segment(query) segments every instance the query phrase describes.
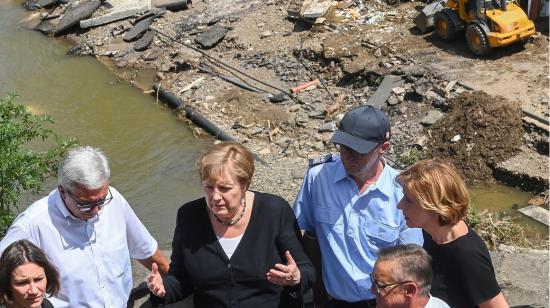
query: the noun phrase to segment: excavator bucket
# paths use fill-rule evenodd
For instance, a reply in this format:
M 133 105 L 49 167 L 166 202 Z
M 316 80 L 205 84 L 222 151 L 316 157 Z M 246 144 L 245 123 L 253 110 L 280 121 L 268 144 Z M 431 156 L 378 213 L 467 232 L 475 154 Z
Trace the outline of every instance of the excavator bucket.
M 428 5 L 415 17 L 414 22 L 416 26 L 420 31 L 422 33 L 426 33 L 432 31 L 434 26 L 434 15 L 439 11 L 445 8 L 446 1 L 440 0 L 441 1 L 436 1 Z

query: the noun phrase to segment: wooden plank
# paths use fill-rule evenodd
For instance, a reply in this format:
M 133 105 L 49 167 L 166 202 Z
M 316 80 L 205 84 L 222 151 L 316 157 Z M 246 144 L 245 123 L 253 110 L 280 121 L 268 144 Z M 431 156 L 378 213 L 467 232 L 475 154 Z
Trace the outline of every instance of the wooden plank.
M 533 205 L 519 209 L 517 210 L 520 212 L 525 215 L 534 219 L 546 225 L 547 226 L 549 226 L 550 215 L 549 211 L 539 206 Z

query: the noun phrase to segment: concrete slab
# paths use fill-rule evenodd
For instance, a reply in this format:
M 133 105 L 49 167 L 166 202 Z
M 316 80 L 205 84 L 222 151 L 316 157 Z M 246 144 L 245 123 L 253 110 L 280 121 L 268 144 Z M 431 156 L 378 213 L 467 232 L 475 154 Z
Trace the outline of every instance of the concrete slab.
M 141 51 L 145 50 L 149 47 L 152 42 L 154 38 L 155 32 L 151 30 L 148 30 L 142 37 L 135 42 L 133 47 L 135 51 Z
M 548 175 L 550 171 L 549 166 L 548 156 L 540 154 L 534 150 L 527 148 L 522 148 L 520 153 L 504 162 L 498 163 L 494 171 L 494 177 L 509 185 L 520 187 L 521 189 L 529 191 L 544 191 L 548 189 L 549 183 Z
M 548 250 L 538 250 L 502 245 L 500 245 L 498 251 L 491 251 L 491 257 L 497 280 L 508 303 L 512 307 L 548 307 L 549 291 L 548 285 L 549 281 L 549 254 Z
M 367 100 L 367 105 L 371 105 L 376 107 L 380 109 L 380 108 L 384 107 L 387 100 L 391 94 L 393 89 L 402 85 L 404 81 L 400 76 L 390 75 L 386 75 L 381 83 L 373 95 Z
M 85 1 L 80 3 L 75 7 L 70 8 L 63 16 L 53 31 L 54 35 L 58 35 L 61 34 L 72 27 L 78 24 L 80 20 L 86 19 L 92 15 L 92 14 L 101 4 L 100 0 L 94 0 L 90 1 Z
M 533 205 L 518 209 L 519 212 L 544 224 L 547 226 L 549 226 L 550 215 L 549 211 L 539 206 Z
M 149 18 L 142 20 L 134 25 L 128 32 L 124 35 L 123 40 L 127 42 L 132 41 L 140 37 L 144 32 L 148 30 L 150 25 L 151 25 L 153 18 L 154 17 L 149 17 Z
M 215 25 L 215 26 L 206 31 L 201 33 L 195 38 L 195 42 L 196 42 L 204 48 L 202 49 L 208 49 L 213 47 L 217 45 L 224 37 L 229 30 L 223 27 Z
M 314 1 L 310 4 L 305 9 L 303 13 L 303 18 L 311 19 L 315 19 L 324 15 L 325 14 L 332 3 L 332 0 L 316 0 L 318 1 Z
M 111 7 L 113 7 L 100 16 L 80 21 L 80 28 L 87 28 L 101 25 L 120 20 L 130 17 L 137 14 L 141 14 L 145 12 L 151 8 L 151 0 L 110 0 L 105 2 Z

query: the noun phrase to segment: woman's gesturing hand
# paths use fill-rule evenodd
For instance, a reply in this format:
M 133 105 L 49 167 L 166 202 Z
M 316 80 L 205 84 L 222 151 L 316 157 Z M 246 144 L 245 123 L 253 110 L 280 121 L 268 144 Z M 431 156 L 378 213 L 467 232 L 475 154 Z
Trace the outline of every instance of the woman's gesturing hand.
M 161 275 L 158 270 L 158 265 L 155 263 L 152 264 L 151 272 L 146 279 L 149 290 L 156 296 L 161 297 L 161 298 L 165 296 L 166 292 L 163 284 L 163 280 Z
M 286 286 L 294 286 L 299 284 L 301 279 L 300 272 L 293 258 L 288 250 L 284 253 L 287 261 L 287 265 L 279 264 L 275 264 L 274 268 L 270 269 L 270 270 L 267 274 L 267 279 L 272 283 L 277 285 Z

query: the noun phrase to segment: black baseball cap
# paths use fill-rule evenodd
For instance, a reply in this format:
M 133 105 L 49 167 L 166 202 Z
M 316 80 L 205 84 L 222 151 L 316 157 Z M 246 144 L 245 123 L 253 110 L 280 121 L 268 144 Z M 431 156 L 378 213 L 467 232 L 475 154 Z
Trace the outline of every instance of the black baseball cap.
M 341 121 L 338 129 L 332 137 L 331 143 L 343 145 L 361 154 L 366 154 L 380 144 L 390 139 L 391 131 L 391 125 L 386 115 L 381 110 L 370 105 L 366 105 L 355 108 L 347 112 Z

